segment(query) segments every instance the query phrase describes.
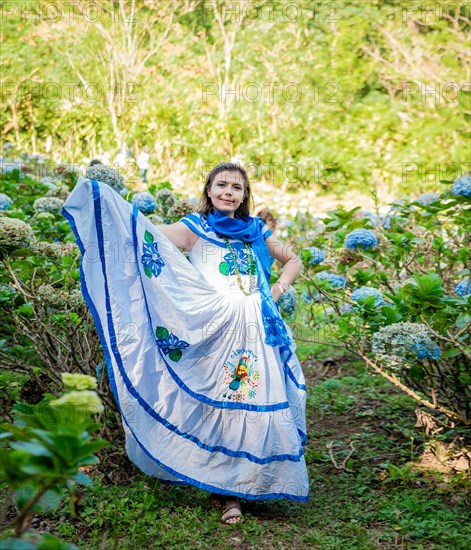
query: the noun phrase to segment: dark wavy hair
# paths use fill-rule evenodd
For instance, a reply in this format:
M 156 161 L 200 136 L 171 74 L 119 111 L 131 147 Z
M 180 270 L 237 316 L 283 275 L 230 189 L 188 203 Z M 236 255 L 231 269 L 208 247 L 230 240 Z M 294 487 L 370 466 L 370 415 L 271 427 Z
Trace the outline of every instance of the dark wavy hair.
M 198 211 L 206 217 L 213 208 L 211 200 L 208 196 L 208 192 L 217 174 L 223 171 L 237 171 L 242 175 L 244 182 L 244 198 L 234 215 L 242 217 L 250 216 L 253 201 L 251 191 L 250 183 L 246 171 L 239 164 L 233 163 L 221 163 L 212 169 L 206 178 L 205 185 L 200 200 Z

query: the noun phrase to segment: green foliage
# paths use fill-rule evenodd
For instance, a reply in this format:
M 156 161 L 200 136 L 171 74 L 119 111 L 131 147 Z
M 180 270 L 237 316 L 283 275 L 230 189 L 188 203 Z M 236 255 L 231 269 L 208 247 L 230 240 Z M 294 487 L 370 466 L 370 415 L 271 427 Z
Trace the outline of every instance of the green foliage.
M 4 139 L 13 142 L 19 151 L 41 148 L 50 135 L 55 152 L 74 161 L 110 148 L 113 155 L 124 140 L 134 147 L 148 145 L 155 163 L 155 179 L 165 181 L 169 173 L 178 171 L 189 185 L 200 187 L 201 158 L 207 166 L 233 156 L 256 166 L 256 178 L 293 191 L 305 186 L 340 194 L 353 187 L 367 191 L 372 185 L 381 191 L 429 189 L 463 171 L 468 161 L 466 116 L 470 93 L 465 89 L 469 8 L 466 3 L 434 2 L 432 14 L 415 4 L 404 8 L 404 2 L 316 2 L 298 0 L 294 19 L 283 3 L 272 7 L 268 1 L 230 12 L 224 2 L 165 2 L 157 9 L 154 2 L 95 2 L 100 24 L 91 24 L 83 14 L 81 5 L 58 0 L 59 19 L 51 18 L 41 1 L 24 17 L 21 9 L 7 11 L 2 49 L 5 85 L 2 89 Z M 281 54 L 273 56 L 271 44 L 276 44 Z M 219 20 L 212 6 L 218 6 Z M 130 10 L 135 3 L 134 19 Z
M 355 208 L 348 212 L 343 207 L 331 212 L 320 227 L 314 220 L 305 219 L 300 238 L 297 226 L 290 227 L 288 237 L 300 247 L 315 247 L 328 250 L 325 262 L 312 266 L 309 254 L 301 253 L 305 266 L 305 284 L 311 299 L 307 321 L 310 327 L 329 327 L 331 339 L 343 343 L 348 349 L 357 353 L 372 367 L 400 378 L 390 378 L 412 389 L 417 400 L 425 398 L 429 407 L 465 423 L 471 422 L 470 395 L 471 369 L 471 299 L 455 294 L 455 285 L 470 274 L 469 254 L 462 252 L 469 249 L 470 206 L 468 197 L 456 197 L 445 191 L 430 204 L 404 201 L 395 204 L 385 216 L 366 216 Z M 345 241 L 348 234 L 359 227 L 375 231 L 379 245 L 366 250 L 346 248 Z M 387 327 L 398 328 L 396 350 L 392 344 L 389 358 L 384 352 L 381 359 L 372 346 L 376 334 Z M 325 281 L 319 282 L 316 276 L 323 269 L 347 279 L 347 288 L 334 287 Z M 376 289 L 383 295 L 379 303 L 373 295 L 353 300 L 358 288 Z M 409 331 L 409 335 L 398 336 L 402 329 Z
M 58 507 L 64 495 L 66 486 L 72 493 L 78 485 L 91 485 L 91 479 L 79 469 L 83 467 L 99 462 L 94 453 L 106 446 L 106 442 L 100 439 L 93 439 L 93 433 L 101 426 L 94 421 L 93 416 L 96 412 L 97 394 L 89 390 L 66 393 L 59 399 L 54 400 L 49 397 L 39 404 L 34 406 L 18 405 L 19 419 L 15 424 L 7 423 L 1 425 L 2 431 L 1 437 L 8 447 L 3 449 L 0 459 L 0 472 L 2 479 L 13 493 L 20 514 L 11 522 L 15 527 L 15 535 L 18 537 L 27 524 L 31 515 L 35 513 L 43 513 Z M 83 380 L 82 387 L 91 386 L 85 375 L 75 375 L 76 386 L 80 376 Z

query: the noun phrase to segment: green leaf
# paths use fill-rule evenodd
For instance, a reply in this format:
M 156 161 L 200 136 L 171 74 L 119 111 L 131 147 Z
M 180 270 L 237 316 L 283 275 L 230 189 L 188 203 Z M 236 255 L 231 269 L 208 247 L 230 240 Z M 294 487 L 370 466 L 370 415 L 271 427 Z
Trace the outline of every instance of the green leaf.
M 90 477 L 83 473 L 83 472 L 79 472 L 71 478 L 77 482 L 77 483 L 82 485 L 91 486 L 93 483 Z
M 408 373 L 411 379 L 417 382 L 421 381 L 425 378 L 426 374 L 423 368 L 419 366 L 414 366 L 409 369 Z
M 0 542 L 0 550 L 37 550 L 37 545 L 23 540 L 10 538 Z
M 177 362 L 181 359 L 182 355 L 182 350 L 178 349 L 174 349 L 169 352 L 169 358 L 173 361 Z
M 144 236 L 144 240 L 148 243 L 150 244 L 154 242 L 154 236 L 147 230 L 146 229 Z
M 152 278 L 152 273 L 150 269 L 146 267 L 144 267 L 144 272 L 147 277 Z
M 392 324 L 398 322 L 401 318 L 402 317 L 400 313 L 394 308 L 390 306 L 386 305 L 385 305 L 381 307 L 381 312 L 385 318 L 385 321 L 387 325 Z
M 169 335 L 169 330 L 162 326 L 157 326 L 155 332 L 157 339 L 166 339 Z
M 457 348 L 452 348 L 448 349 L 442 353 L 442 358 L 450 358 L 459 356 L 463 352 Z
M 455 323 L 456 326 L 461 329 L 471 322 L 471 315 L 467 313 L 463 313 L 458 316 L 458 317 Z
M 229 274 L 230 270 L 229 264 L 226 262 L 221 262 L 219 265 L 219 271 L 222 275 L 226 276 Z
M 31 304 L 24 304 L 15 311 L 16 313 L 24 315 L 28 317 L 32 317 L 34 313 L 33 308 Z
M 34 456 L 52 457 L 52 453 L 44 446 L 40 443 L 35 441 L 25 441 L 23 442 L 15 442 L 11 444 L 11 448 L 24 451 Z
M 56 508 L 60 505 L 62 499 L 62 495 L 60 491 L 56 489 L 52 488 L 46 491 L 41 498 L 37 504 L 33 506 L 32 510 L 37 511 L 47 511 L 52 510 Z

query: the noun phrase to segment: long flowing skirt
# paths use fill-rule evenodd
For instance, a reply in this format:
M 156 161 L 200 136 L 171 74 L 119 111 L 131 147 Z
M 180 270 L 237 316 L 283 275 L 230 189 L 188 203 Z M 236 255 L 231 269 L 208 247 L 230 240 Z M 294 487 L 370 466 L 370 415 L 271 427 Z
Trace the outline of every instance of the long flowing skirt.
M 275 348 L 264 344 L 259 291 L 247 296 L 237 289 L 221 289 L 212 284 L 188 260 L 148 219 L 107 185 L 81 177 L 62 209 L 70 223 L 82 254 L 81 269 L 82 290 L 94 317 L 104 350 L 110 382 L 123 419 L 128 457 L 144 472 L 170 482 L 190 484 L 208 491 L 251 499 L 287 498 L 300 501 L 308 500 L 308 480 L 303 448 L 306 439 L 304 378 L 292 344 L 290 348 Z

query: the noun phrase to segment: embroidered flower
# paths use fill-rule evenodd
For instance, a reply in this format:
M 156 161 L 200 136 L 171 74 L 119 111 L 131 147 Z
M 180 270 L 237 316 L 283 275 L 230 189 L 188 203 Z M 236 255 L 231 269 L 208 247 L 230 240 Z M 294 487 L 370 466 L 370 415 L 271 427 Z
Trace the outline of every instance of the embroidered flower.
M 224 257 L 225 262 L 227 262 L 229 266 L 229 275 L 235 275 L 237 271 L 236 270 L 238 267 L 240 274 L 249 274 L 250 272 L 249 258 L 247 252 L 241 248 L 237 248 L 237 244 L 231 244 L 232 248 L 236 257 L 236 264 L 230 251 Z
M 149 278 L 153 276 L 157 277 L 161 274 L 162 269 L 165 265 L 164 261 L 159 253 L 157 243 L 143 243 L 142 263 L 144 267 L 144 272 Z
M 174 334 L 170 333 L 168 337 L 164 339 L 157 339 L 157 345 L 162 349 L 163 353 L 168 354 L 173 350 L 178 350 L 187 348 L 189 345 L 188 343 L 180 339 L 176 336 Z
M 157 344 L 158 346 L 164 354 L 168 355 L 171 360 L 177 362 L 181 359 L 182 355 L 182 350 L 189 347 L 189 343 L 179 339 L 177 336 L 170 332 L 165 327 L 159 326 L 156 329 L 155 333 L 157 340 Z

